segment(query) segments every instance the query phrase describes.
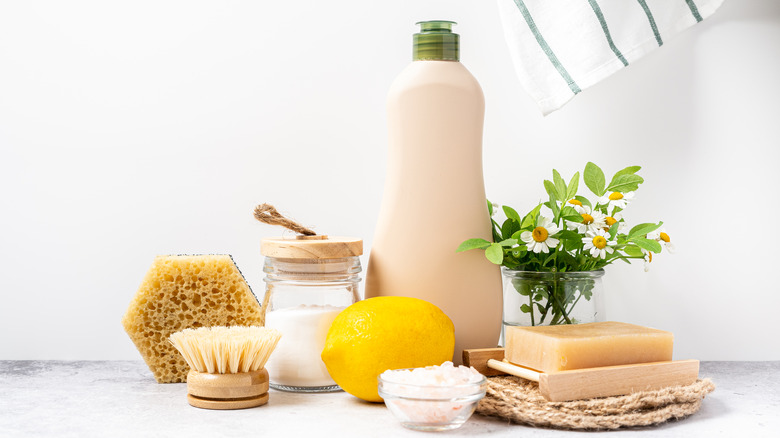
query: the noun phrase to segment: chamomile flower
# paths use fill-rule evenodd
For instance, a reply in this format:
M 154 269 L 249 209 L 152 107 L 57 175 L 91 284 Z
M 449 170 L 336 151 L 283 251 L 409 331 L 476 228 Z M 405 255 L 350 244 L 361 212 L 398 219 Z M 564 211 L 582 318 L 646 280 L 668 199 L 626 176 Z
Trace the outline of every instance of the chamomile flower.
M 616 223 L 624 223 L 624 221 L 622 221 L 623 217 L 622 212 L 616 212 L 611 216 L 606 216 L 605 218 L 605 222 L 607 227 L 610 227 Z
M 634 191 L 625 193 L 617 192 L 612 192 L 603 196 L 598 199 L 598 205 L 607 205 L 609 209 L 613 210 L 616 208 L 625 209 L 628 202 L 632 201 L 634 197 Z
M 491 202 L 493 214 L 490 216 L 494 216 L 496 212 L 497 212 L 502 208 L 500 204 L 492 202 Z M 489 200 L 488 202 L 490 202 Z
M 594 258 L 598 258 L 605 259 L 608 252 L 611 254 L 614 250 L 613 246 L 617 245 L 617 242 L 609 240 L 610 236 L 602 229 L 596 229 L 598 230 L 586 232 L 588 237 L 582 239 L 584 246 L 584 250 L 589 252 Z
M 669 236 L 666 232 L 664 228 L 659 229 L 654 231 L 647 234 L 647 239 L 656 240 L 671 253 L 675 253 L 675 246 L 671 242 L 671 240 Z
M 650 264 L 652 261 L 653 257 L 653 253 L 650 251 L 644 249 L 640 249 L 644 255 L 644 272 L 648 272 L 650 268 Z
M 574 208 L 582 216 L 582 221 L 580 222 L 567 221 L 567 228 L 571 230 L 576 230 L 581 234 L 603 228 L 606 226 L 606 215 L 598 211 L 592 211 L 590 207 L 586 205 L 584 206 L 581 205 Z
M 616 224 L 618 228 L 618 234 L 626 234 L 629 229 L 628 224 L 623 220 L 621 212 L 616 212 L 611 216 L 606 216 L 604 220 L 606 225 L 603 229 L 605 232 L 609 232 L 610 228 Z
M 560 232 L 559 228 L 550 219 L 540 216 L 536 227 L 531 231 L 522 231 L 520 238 L 527 246 L 529 251 L 536 253 L 549 253 L 550 248 L 554 248 L 558 245 L 559 240 L 550 236 Z

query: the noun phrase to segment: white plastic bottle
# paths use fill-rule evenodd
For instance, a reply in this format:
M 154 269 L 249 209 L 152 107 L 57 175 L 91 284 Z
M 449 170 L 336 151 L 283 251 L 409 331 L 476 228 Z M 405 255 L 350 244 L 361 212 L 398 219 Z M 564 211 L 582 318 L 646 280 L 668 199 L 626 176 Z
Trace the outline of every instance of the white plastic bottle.
M 445 21 L 420 22 L 421 32 L 414 35 L 414 60 L 396 79 L 390 89 L 387 102 L 389 145 L 386 185 L 366 275 L 366 298 L 377 296 L 408 296 L 427 300 L 440 308 L 454 321 L 456 337 L 454 362 L 461 363 L 462 349 L 496 347 L 500 333 L 502 312 L 502 287 L 499 267 L 490 263 L 480 251 L 455 252 L 460 243 L 469 238 L 492 239 L 490 219 L 487 210 L 482 167 L 482 139 L 484 115 L 484 96 L 477 81 L 459 61 L 459 36 L 451 31 L 453 22 Z

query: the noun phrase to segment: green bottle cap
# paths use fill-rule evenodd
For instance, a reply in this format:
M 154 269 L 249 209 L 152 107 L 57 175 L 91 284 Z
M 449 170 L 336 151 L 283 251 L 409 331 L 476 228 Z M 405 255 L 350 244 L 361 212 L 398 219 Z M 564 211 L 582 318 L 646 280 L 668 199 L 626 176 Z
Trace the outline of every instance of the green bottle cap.
M 432 21 L 422 21 L 415 24 L 422 26 L 420 32 L 413 35 L 413 60 L 436 60 L 459 61 L 459 35 L 452 32 L 452 26 L 457 23 L 451 21 L 436 20 Z

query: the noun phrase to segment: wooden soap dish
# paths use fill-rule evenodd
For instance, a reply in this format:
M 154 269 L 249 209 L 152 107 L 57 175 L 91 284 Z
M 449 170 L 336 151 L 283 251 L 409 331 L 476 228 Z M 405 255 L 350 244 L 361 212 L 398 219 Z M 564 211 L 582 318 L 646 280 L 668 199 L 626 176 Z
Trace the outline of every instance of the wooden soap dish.
M 694 383 L 698 379 L 699 360 L 682 360 L 611 366 L 544 373 L 514 364 L 504 360 L 504 348 L 491 348 L 487 349 L 468 349 L 463 351 L 463 363 L 467 366 L 471 366 L 486 376 L 509 374 L 539 383 L 539 391 L 547 401 L 567 401 L 628 394 L 642 391 L 658 389 L 671 386 L 686 385 Z

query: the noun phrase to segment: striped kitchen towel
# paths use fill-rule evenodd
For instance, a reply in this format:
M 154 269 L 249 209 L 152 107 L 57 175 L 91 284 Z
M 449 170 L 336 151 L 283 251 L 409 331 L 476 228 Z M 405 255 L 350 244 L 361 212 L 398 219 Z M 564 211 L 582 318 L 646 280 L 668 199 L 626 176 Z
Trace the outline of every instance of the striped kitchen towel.
M 544 116 L 560 108 L 578 93 L 637 60 L 647 53 L 661 46 L 674 35 L 699 22 L 716 11 L 724 0 L 498 0 L 506 37 L 517 73 L 523 87 L 535 99 Z

